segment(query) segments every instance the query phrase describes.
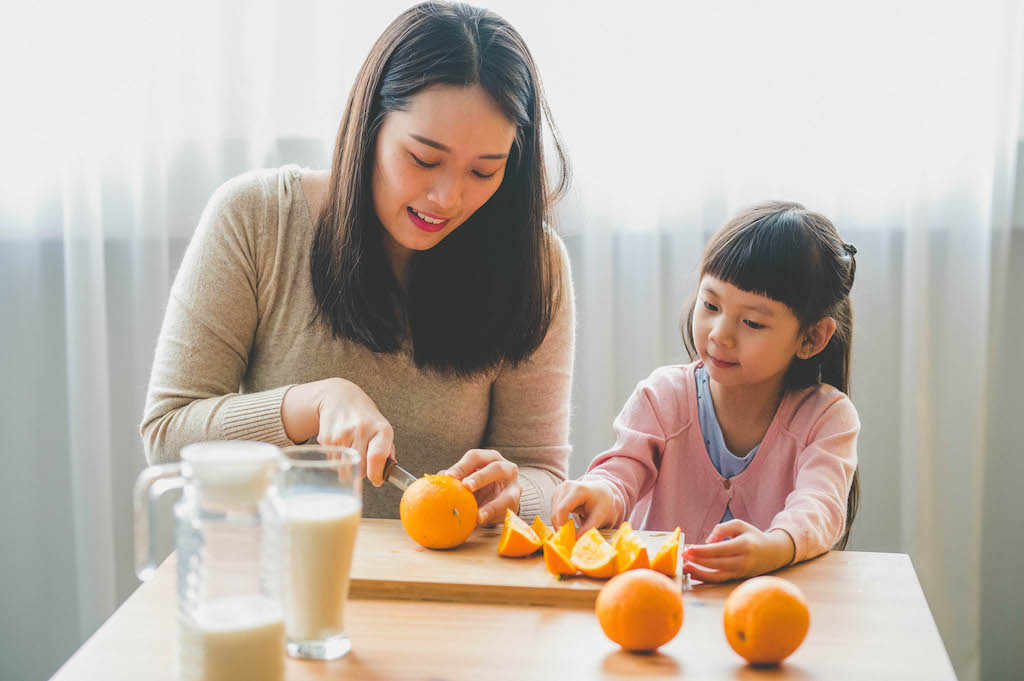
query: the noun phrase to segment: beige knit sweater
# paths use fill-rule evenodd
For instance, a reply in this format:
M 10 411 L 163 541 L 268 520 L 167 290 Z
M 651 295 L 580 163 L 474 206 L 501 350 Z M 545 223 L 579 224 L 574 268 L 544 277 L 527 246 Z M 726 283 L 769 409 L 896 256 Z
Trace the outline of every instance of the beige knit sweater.
M 218 439 L 260 440 L 283 446 L 292 444 L 284 431 L 280 412 L 284 393 L 292 385 L 338 376 L 360 385 L 394 427 L 397 462 L 415 475 L 435 473 L 454 464 L 469 448 L 493 448 L 519 466 L 522 494 L 519 513 L 529 521 L 535 514 L 548 518 L 551 490 L 567 476 L 570 447 L 568 443 L 570 390 L 574 337 L 574 306 L 568 259 L 560 241 L 563 289 L 548 335 L 530 360 L 514 370 L 496 370 L 465 381 L 415 367 L 408 352 L 378 355 L 351 341 L 334 339 L 324 325 L 312 324 L 314 309 L 309 258 L 314 226 L 300 184 L 304 170 L 290 165 L 280 169 L 254 171 L 227 182 L 210 198 L 173 284 L 155 354 L 141 431 L 149 463 L 177 461 L 181 447 L 191 442 Z M 389 484 L 377 488 L 365 483 L 363 516 L 397 518 L 401 491 Z

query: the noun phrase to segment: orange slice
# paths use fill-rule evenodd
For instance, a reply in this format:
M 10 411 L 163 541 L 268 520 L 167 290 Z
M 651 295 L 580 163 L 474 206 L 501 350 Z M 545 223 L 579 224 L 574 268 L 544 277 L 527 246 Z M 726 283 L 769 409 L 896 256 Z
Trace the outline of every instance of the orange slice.
M 614 545 L 618 558 L 617 566 L 620 573 L 629 570 L 649 567 L 649 561 L 646 547 L 636 532 L 631 531 L 622 534 Z
M 624 521 L 613 536 L 610 542 L 613 548 L 618 549 L 618 545 L 624 535 L 634 532 L 628 521 Z
M 536 516 L 531 526 L 531 528 L 536 534 L 538 538 L 542 543 L 554 535 L 553 531 L 543 522 L 540 516 Z
M 660 547 L 650 565 L 651 568 L 668 576 L 675 577 L 677 566 L 677 559 L 681 529 L 677 527 L 667 541 Z
M 572 564 L 569 553 L 567 553 L 563 547 L 551 538 L 544 543 L 543 547 L 545 566 L 548 571 L 555 575 L 575 575 L 577 571 Z
M 536 552 L 541 546 L 541 542 L 534 531 L 517 514 L 512 513 L 510 509 L 506 509 L 505 521 L 498 546 L 498 554 L 507 557 L 524 557 Z
M 549 537 L 544 543 L 544 553 L 545 565 L 548 571 L 556 575 L 576 575 L 577 569 L 572 565 L 571 554 L 576 541 L 576 529 L 571 519 L 563 525 L 558 532 Z
M 587 576 L 598 578 L 608 578 L 617 574 L 617 553 L 596 528 L 588 531 L 576 542 L 571 555 L 572 564 Z

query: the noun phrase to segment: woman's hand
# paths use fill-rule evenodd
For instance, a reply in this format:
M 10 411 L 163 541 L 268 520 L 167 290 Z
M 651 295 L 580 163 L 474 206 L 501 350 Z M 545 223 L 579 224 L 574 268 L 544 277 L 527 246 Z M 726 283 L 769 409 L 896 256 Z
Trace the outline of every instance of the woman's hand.
M 294 386 L 285 393 L 282 405 L 282 421 L 287 435 L 293 442 L 300 443 L 315 435 L 319 444 L 350 447 L 360 452 L 362 472 L 375 487 L 383 484 L 383 468 L 387 459 L 394 456 L 394 432 L 391 425 L 364 391 L 352 382 L 339 378 L 333 378 Z
M 585 480 L 571 480 L 560 483 L 552 494 L 551 519 L 555 531 L 569 520 L 570 514 L 574 512 L 581 517 L 582 524 L 578 531 L 579 535 L 593 528 L 600 528 L 612 520 L 615 513 L 613 492 L 609 484 L 600 480 L 589 479 Z
M 795 553 L 795 546 L 789 534 L 780 528 L 765 533 L 745 521 L 734 519 L 715 526 L 704 545 L 696 545 L 686 548 L 683 553 L 685 572 L 705 582 L 719 582 L 743 578 L 771 572 L 792 563 Z
M 518 480 L 518 466 L 504 458 L 498 451 L 486 449 L 474 449 L 468 451 L 455 465 L 439 474 L 452 476 L 462 481 L 475 495 L 478 505 L 477 525 L 495 524 L 503 521 L 506 509 L 518 512 L 522 488 Z

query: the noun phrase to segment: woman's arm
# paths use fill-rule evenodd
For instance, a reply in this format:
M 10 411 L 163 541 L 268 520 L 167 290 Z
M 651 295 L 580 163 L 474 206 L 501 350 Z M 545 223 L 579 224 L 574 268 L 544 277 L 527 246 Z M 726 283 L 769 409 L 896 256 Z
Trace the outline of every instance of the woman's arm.
M 192 442 L 211 439 L 244 439 L 265 441 L 280 445 L 290 444 L 281 419 L 281 404 L 288 385 L 264 392 L 241 395 L 238 390 L 247 365 L 259 317 L 257 301 L 262 281 L 260 230 L 267 225 L 276 226 L 277 215 L 272 210 L 271 193 L 276 191 L 276 180 L 263 171 L 246 174 L 227 182 L 211 197 L 187 249 L 170 294 L 154 358 L 141 430 L 147 459 L 151 463 L 177 460 L 182 446 Z

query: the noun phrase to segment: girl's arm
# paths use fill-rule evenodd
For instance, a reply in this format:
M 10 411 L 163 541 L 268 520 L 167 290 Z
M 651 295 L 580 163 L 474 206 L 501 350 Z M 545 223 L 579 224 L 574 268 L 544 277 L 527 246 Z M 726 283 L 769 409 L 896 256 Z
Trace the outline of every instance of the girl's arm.
M 844 394 L 838 396 L 817 418 L 808 435 L 805 446 L 798 456 L 794 490 L 788 495 L 783 510 L 776 514 L 767 530 L 763 531 L 746 522 L 736 519 L 717 525 L 703 544 L 689 547 L 684 552 L 686 572 L 705 582 L 719 582 L 762 574 L 812 558 L 830 549 L 843 534 L 848 494 L 857 462 L 856 439 L 860 426 L 854 406 Z
M 596 457 L 580 481 L 585 486 L 589 483 L 603 484 L 610 491 L 611 507 L 600 526 L 617 526 L 627 518 L 636 504 L 652 487 L 657 477 L 666 440 L 666 434 L 654 405 L 658 398 L 648 380 L 639 384 L 613 423 L 613 428 L 616 434 L 616 443 L 612 448 Z
M 787 496 L 784 508 L 773 519 L 768 531 L 779 529 L 789 534 L 795 546 L 794 563 L 807 560 L 831 549 L 844 533 L 848 498 L 857 464 L 856 440 L 861 426 L 853 403 L 844 395 L 840 395 L 824 410 L 809 431 L 805 448 L 798 456 L 794 490 Z

